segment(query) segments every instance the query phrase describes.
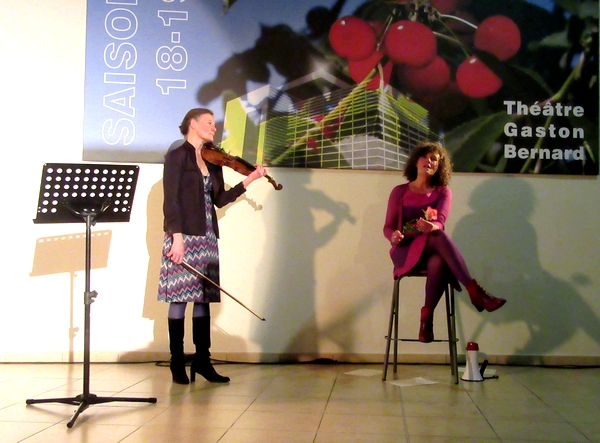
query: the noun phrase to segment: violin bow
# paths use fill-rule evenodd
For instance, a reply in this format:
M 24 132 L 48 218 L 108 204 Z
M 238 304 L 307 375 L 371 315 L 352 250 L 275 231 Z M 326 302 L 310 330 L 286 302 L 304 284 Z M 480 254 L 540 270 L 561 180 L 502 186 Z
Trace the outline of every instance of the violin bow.
M 266 321 L 266 319 L 262 317 L 257 314 L 236 298 L 208 277 L 199 271 L 191 265 L 184 260 L 181 265 L 190 272 L 198 277 L 203 278 L 212 284 L 235 301 L 255 316 L 262 321 Z

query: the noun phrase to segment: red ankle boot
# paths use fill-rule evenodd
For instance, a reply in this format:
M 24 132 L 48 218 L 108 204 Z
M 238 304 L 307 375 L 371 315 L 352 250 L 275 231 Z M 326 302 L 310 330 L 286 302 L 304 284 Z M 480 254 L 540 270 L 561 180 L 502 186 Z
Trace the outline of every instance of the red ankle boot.
M 506 303 L 506 299 L 495 297 L 493 296 L 486 291 L 473 279 L 465 286 L 468 292 L 472 303 L 480 313 L 484 309 L 489 312 L 493 312 L 501 307 Z
M 418 341 L 425 343 L 429 343 L 434 340 L 433 325 L 433 319 L 434 309 L 429 307 L 423 307 L 421 310 L 420 325 Z

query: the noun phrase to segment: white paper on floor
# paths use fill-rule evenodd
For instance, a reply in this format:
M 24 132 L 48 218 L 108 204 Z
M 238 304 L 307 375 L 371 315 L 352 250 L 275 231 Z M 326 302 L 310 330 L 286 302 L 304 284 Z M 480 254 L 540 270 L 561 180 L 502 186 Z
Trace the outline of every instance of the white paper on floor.
M 353 375 L 366 377 L 370 377 L 375 375 L 379 375 L 381 374 L 381 370 L 366 369 L 361 369 L 352 371 L 344 373 L 348 375 Z
M 415 377 L 417 378 L 409 379 L 397 380 L 391 381 L 387 381 L 387 383 L 395 385 L 402 387 L 419 386 L 422 385 L 437 384 L 438 382 L 425 379 L 426 378 L 419 377 Z

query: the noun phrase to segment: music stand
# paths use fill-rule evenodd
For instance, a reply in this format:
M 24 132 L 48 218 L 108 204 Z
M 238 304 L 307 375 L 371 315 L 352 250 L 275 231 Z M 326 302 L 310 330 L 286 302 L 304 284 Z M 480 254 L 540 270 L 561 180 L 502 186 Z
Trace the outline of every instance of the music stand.
M 138 402 L 157 403 L 157 398 L 103 397 L 90 393 L 90 318 L 91 306 L 98 292 L 90 290 L 91 250 L 91 227 L 97 222 L 129 222 L 130 215 L 139 169 L 138 165 L 46 163 L 43 167 L 37 213 L 34 223 L 73 223 L 85 221 L 86 227 L 85 256 L 85 284 L 84 301 L 85 309 L 84 332 L 83 394 L 68 398 L 30 399 L 26 400 L 26 405 L 54 402 L 79 406 L 66 427 L 71 428 L 80 414 L 91 405 L 112 402 Z

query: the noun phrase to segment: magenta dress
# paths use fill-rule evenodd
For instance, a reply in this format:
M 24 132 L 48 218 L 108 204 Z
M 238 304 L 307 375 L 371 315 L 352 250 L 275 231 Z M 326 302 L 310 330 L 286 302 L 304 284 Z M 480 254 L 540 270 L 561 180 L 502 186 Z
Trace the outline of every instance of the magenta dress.
M 452 194 L 449 187 L 437 187 L 429 194 L 418 194 L 410 191 L 407 183 L 395 187 L 392 191 L 389 198 L 385 222 L 383 230 L 385 236 L 389 241 L 393 232 L 397 230 L 403 230 L 403 224 L 423 216 L 425 210 L 429 207 L 437 209 L 437 219 L 433 223 L 437 224 L 440 229 L 445 229 L 445 222 L 449 214 L 452 200 Z M 391 248 L 390 255 L 394 265 L 394 277 L 397 278 L 404 275 L 414 269 L 421 260 L 427 241 L 428 234 L 418 233 L 405 233 L 405 238 L 397 245 Z

